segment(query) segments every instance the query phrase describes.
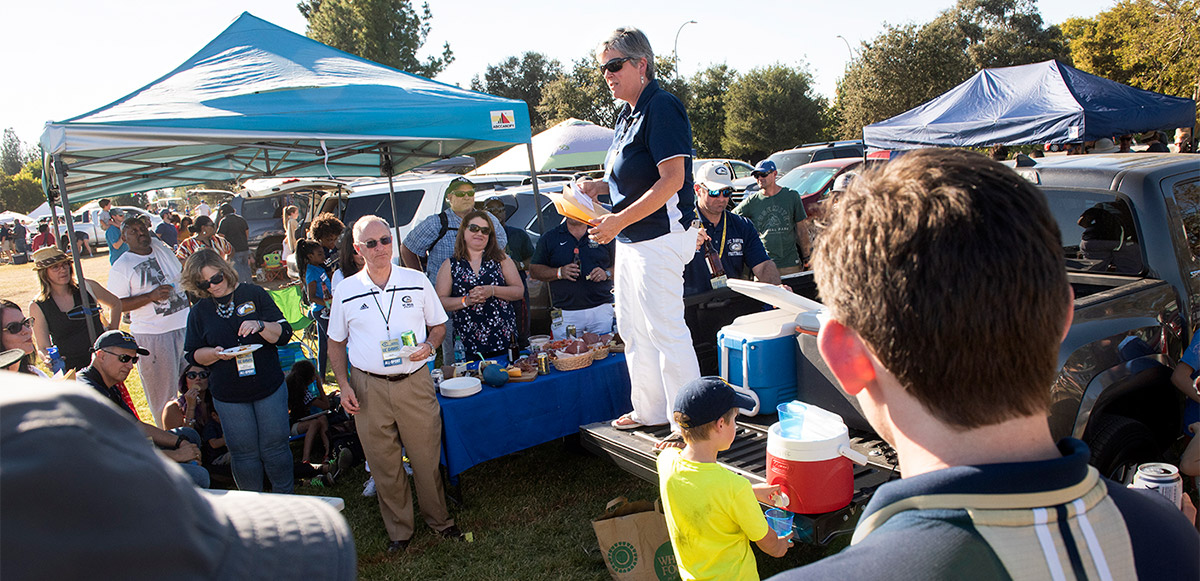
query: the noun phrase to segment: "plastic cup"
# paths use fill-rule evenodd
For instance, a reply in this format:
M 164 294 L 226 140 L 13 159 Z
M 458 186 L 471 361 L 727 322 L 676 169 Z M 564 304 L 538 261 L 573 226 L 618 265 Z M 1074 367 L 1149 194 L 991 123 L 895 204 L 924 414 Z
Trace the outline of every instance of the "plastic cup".
M 769 527 L 780 537 L 784 537 L 792 532 L 794 515 L 793 513 L 776 508 L 766 510 L 765 514 Z
M 803 438 L 803 427 L 805 415 L 807 411 L 807 407 L 804 403 L 797 401 L 790 401 L 778 405 L 777 410 L 780 423 L 781 435 L 787 438 L 799 440 Z

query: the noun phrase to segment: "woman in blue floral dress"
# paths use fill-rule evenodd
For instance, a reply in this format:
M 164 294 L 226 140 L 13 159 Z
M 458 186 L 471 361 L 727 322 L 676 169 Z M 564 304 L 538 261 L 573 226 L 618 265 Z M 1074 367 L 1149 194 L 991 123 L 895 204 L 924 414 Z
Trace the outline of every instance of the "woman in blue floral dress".
M 485 212 L 473 211 L 464 218 L 457 234 L 454 254 L 444 262 L 439 271 L 435 287 L 445 309 L 452 318 L 456 337 L 461 341 L 468 356 L 478 353 L 487 358 L 501 354 L 509 345 L 516 332 L 516 311 L 512 303 L 523 299 L 524 287 L 515 264 L 497 243 L 496 234 Z

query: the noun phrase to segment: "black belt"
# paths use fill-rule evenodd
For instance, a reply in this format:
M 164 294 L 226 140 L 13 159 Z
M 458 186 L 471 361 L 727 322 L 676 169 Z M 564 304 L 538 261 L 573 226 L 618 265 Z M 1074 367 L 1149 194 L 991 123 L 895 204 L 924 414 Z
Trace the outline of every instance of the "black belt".
M 403 381 L 418 372 L 416 371 L 408 373 L 388 375 L 378 374 L 363 370 L 359 370 L 372 377 L 386 380 L 390 382 L 394 382 Z

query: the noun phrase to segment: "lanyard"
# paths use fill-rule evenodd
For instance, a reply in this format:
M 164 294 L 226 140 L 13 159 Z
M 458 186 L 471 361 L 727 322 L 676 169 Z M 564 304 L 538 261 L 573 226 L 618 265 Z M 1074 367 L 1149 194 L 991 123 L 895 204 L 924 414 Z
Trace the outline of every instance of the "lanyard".
M 728 223 L 725 217 L 724 213 L 722 213 L 721 217 L 722 233 L 720 245 L 718 248 L 718 257 L 723 259 L 723 254 L 726 247 L 725 242 L 726 242 L 727 226 Z
M 394 304 L 395 293 L 394 290 L 391 294 L 391 299 L 389 303 L 389 308 L 386 315 L 385 315 L 377 298 L 377 293 L 372 293 L 372 298 L 385 322 L 385 328 L 388 334 L 390 340 L 390 317 L 392 313 L 392 308 Z

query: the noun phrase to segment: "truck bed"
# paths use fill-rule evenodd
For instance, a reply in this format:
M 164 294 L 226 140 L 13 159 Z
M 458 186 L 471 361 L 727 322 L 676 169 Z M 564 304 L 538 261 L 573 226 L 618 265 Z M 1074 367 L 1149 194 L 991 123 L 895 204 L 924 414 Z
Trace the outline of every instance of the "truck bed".
M 878 486 L 899 476 L 894 452 L 887 444 L 872 434 L 851 430 L 851 447 L 868 456 L 869 464 L 865 466 L 854 465 L 854 496 L 849 506 L 833 512 L 807 515 L 797 514 L 794 523 L 798 541 L 823 545 L 840 535 L 852 532 L 863 507 Z M 655 443 L 667 435 L 669 427 L 623 431 L 614 429 L 605 421 L 581 427 L 581 440 L 584 447 L 599 456 L 607 456 L 619 467 L 649 482 L 657 483 Z M 718 462 L 733 472 L 743 475 L 753 483 L 766 482 L 766 461 L 767 429 L 776 420 L 774 415 L 739 418 L 737 435 L 730 449 L 718 454 Z

